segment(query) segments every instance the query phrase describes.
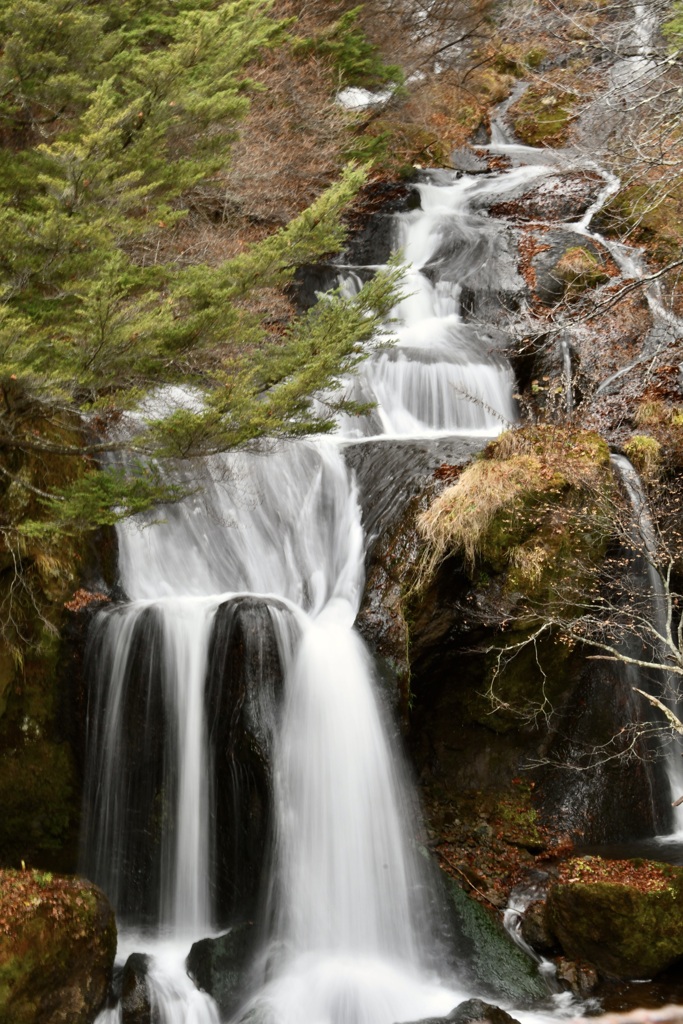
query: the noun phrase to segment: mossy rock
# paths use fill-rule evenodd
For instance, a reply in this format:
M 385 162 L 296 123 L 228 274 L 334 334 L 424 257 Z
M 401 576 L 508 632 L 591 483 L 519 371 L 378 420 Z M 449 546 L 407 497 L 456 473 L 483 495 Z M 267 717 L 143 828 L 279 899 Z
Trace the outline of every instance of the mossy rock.
M 53 876 L 49 873 L 0 871 L 0 1024 L 91 1024 L 105 1000 L 110 984 L 116 948 L 117 936 L 113 910 L 102 891 L 85 880 Z
M 486 447 L 478 460 L 467 467 L 452 486 L 446 489 L 419 518 L 418 526 L 430 549 L 423 578 L 429 579 L 429 571 L 447 555 L 462 551 L 473 582 L 494 576 L 513 604 L 525 600 L 544 607 L 561 593 L 568 609 L 577 595 L 582 597 L 587 574 L 601 561 L 612 529 L 610 518 L 614 485 L 607 444 L 595 433 L 545 424 L 508 431 Z
M 624 452 L 641 476 L 649 482 L 653 482 L 661 475 L 663 468 L 663 453 L 662 444 L 655 438 L 648 435 L 638 434 L 631 437 L 624 445 Z
M 566 298 L 571 298 L 590 288 L 593 288 L 609 280 L 609 276 L 603 264 L 593 251 L 584 246 L 574 246 L 565 250 L 553 269 L 555 275 L 564 285 Z
M 546 983 L 538 973 L 537 966 L 513 941 L 504 929 L 500 921 L 472 899 L 448 875 L 444 876 L 455 926 L 462 947 L 458 951 L 470 969 L 472 982 L 482 991 L 496 998 L 524 1006 L 532 1005 L 548 998 L 549 994 Z
M 562 880 L 550 888 L 547 904 L 547 919 L 550 927 L 569 959 L 589 961 L 603 978 L 624 980 L 649 978 L 657 975 L 683 956 L 683 868 L 649 861 L 611 862 L 596 858 L 576 858 L 564 864 Z M 623 870 L 615 870 L 615 866 L 623 865 Z
M 575 115 L 574 111 L 578 98 L 575 94 L 558 89 L 553 89 L 550 85 L 542 84 L 537 86 L 531 86 L 510 109 L 509 114 L 514 132 L 523 143 L 532 146 L 562 146 L 566 141 L 570 124 Z

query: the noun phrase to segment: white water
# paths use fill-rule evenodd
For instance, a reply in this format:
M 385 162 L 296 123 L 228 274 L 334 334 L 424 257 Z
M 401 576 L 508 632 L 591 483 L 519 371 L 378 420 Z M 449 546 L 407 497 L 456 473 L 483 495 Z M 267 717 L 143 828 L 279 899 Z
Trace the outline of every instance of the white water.
M 203 719 L 203 691 L 210 632 L 217 607 L 237 592 L 266 593 L 293 609 L 302 637 L 293 655 L 285 647 L 286 695 L 275 753 L 276 877 L 272 901 L 275 923 L 268 952 L 268 979 L 256 1001 L 280 1021 L 391 1024 L 411 1006 L 417 1016 L 450 1011 L 460 994 L 430 977 L 432 940 L 425 924 L 421 870 L 411 840 L 402 781 L 374 699 L 371 660 L 353 627 L 362 589 L 364 544 L 355 487 L 336 445 L 291 445 L 267 457 L 230 457 L 211 461 L 200 497 L 166 511 L 166 521 L 152 526 L 131 522 L 120 530 L 122 582 L 132 602 L 101 617 L 100 685 L 105 689 L 101 728 L 93 735 L 96 813 L 91 828 L 89 875 L 102 883 L 116 903 L 125 899 L 131 787 L 119 761 L 126 742 L 124 710 L 132 660 L 141 655 L 136 633 L 144 616 L 154 615 L 164 707 L 171 723 L 166 751 L 174 796 L 160 854 L 158 926 L 151 939 L 123 934 L 121 953 L 140 947 L 154 957 L 147 983 L 162 1024 L 212 1024 L 219 1019 L 211 999 L 195 989 L 182 968 L 192 940 L 212 933 L 208 864 L 209 832 L 206 725 Z M 120 1006 L 101 1015 L 100 1024 L 120 1020 Z
M 217 1024 L 217 1009 L 210 998 L 193 987 L 182 966 L 191 942 L 215 929 L 210 856 L 213 780 L 204 697 L 210 643 L 218 607 L 242 595 L 257 596 L 295 624 L 288 634 L 277 630 L 285 673 L 285 700 L 270 722 L 274 773 L 274 873 L 268 888 L 268 938 L 252 971 L 252 989 L 239 1017 L 253 1010 L 275 1024 L 383 1024 L 446 1014 L 466 995 L 452 979 L 440 980 L 425 879 L 416 850 L 408 790 L 377 705 L 371 659 L 352 626 L 362 596 L 364 540 L 355 484 L 334 442 L 284 444 L 264 455 L 240 454 L 210 459 L 197 470 L 195 494 L 163 512 L 158 523 L 132 521 L 119 529 L 121 581 L 130 603 L 101 614 L 98 623 L 98 702 L 92 715 L 87 872 L 101 883 L 132 924 L 146 924 L 146 934 L 123 930 L 120 954 L 142 949 L 154 956 L 147 982 L 162 1024 Z M 460 310 L 465 289 L 496 285 L 496 224 L 476 209 L 481 197 L 502 196 L 550 172 L 547 162 L 481 177 L 435 172 L 418 186 L 423 209 L 396 216 L 396 237 L 407 266 L 405 296 L 395 308 L 397 345 L 370 358 L 348 389 L 355 399 L 377 403 L 371 415 L 342 421 L 339 439 L 472 433 L 493 436 L 515 419 L 512 372 L 486 325 L 466 322 Z M 139 803 L 144 780 L 128 763 L 142 754 L 127 731 L 129 708 L 138 699 L 146 727 L 139 747 L 151 757 L 155 728 L 163 720 L 163 747 L 158 756 L 163 805 Z M 133 886 L 149 871 L 156 895 L 137 921 Z M 158 815 L 160 839 L 147 864 L 140 835 L 157 827 L 149 817 Z M 341 283 L 349 294 L 358 286 L 358 276 L 349 270 Z M 120 1020 L 120 1007 L 103 1013 L 99 1024 Z M 590 217 L 574 226 L 587 233 Z
M 405 260 L 404 297 L 392 312 L 396 345 L 380 351 L 362 365 L 347 393 L 355 401 L 373 403 L 373 412 L 365 417 L 344 417 L 339 427 L 344 438 L 426 436 L 448 433 L 495 435 L 516 420 L 513 373 L 486 327 L 465 322 L 460 311 L 463 290 L 492 276 L 497 226 L 475 208 L 477 198 L 502 196 L 548 172 L 544 165 L 524 166 L 503 175 L 461 176 L 444 171 L 418 186 L 422 208 L 396 216 L 396 246 Z M 357 275 L 346 273 L 340 283 L 347 294 L 353 294 L 361 284 Z
M 657 567 L 659 561 L 657 536 L 642 483 L 634 467 L 624 456 L 612 455 L 611 460 L 620 476 L 633 510 L 633 531 L 634 549 L 643 558 L 648 590 L 649 606 L 647 614 L 653 630 L 651 641 L 654 657 L 666 661 L 666 642 L 669 629 L 669 612 L 664 583 Z M 665 766 L 672 804 L 683 795 L 683 766 L 679 744 L 674 741 L 663 747 Z M 663 669 L 658 675 L 658 686 L 655 693 L 680 716 L 682 714 L 680 689 L 674 676 Z M 673 807 L 670 840 L 677 842 L 683 837 L 683 806 Z M 639 688 L 647 690 L 648 686 L 639 679 Z

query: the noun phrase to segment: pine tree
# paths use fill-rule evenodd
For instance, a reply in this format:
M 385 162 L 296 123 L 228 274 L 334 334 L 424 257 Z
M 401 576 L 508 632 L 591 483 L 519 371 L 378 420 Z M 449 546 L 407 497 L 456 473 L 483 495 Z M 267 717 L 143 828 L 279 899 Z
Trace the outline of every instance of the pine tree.
M 280 231 L 220 266 L 139 265 L 135 245 L 164 226 L 169 229 L 186 215 L 185 193 L 226 165 L 252 86 L 245 69 L 260 53 L 285 41 L 289 25 L 270 16 L 268 0 L 240 0 L 217 4 L 208 0 L 134 0 L 74 5 L 68 0 L 0 0 L 0 23 L 6 39 L 0 62 L 0 128 L 3 145 L 0 274 L 0 470 L 11 493 L 30 495 L 17 514 L 5 500 L 1 528 L 7 537 L 62 535 L 130 513 L 160 498 L 160 481 L 149 460 L 215 452 L 268 435 L 305 433 L 330 427 L 339 398 L 332 397 L 339 375 L 353 366 L 391 308 L 397 273 L 378 276 L 353 302 L 334 296 L 292 324 L 274 341 L 245 301 L 255 290 L 286 285 L 298 267 L 340 249 L 344 236 L 339 217 L 364 181 L 364 169 L 352 166 L 313 206 Z M 164 385 L 183 385 L 203 394 L 197 409 L 131 419 L 124 436 L 110 427 Z M 120 447 L 146 460 L 128 483 L 119 470 L 103 470 L 93 458 Z M 326 391 L 326 412 L 314 411 L 310 396 Z

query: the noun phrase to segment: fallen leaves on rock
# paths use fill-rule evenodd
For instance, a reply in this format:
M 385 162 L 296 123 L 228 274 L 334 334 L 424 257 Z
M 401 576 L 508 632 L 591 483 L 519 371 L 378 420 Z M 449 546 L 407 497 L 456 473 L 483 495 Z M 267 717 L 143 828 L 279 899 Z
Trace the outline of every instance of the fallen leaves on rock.
M 80 909 L 87 906 L 87 890 L 91 889 L 90 884 L 78 879 L 56 876 L 51 873 L 34 870 L 19 871 L 4 870 L 0 872 L 0 935 L 16 936 L 25 922 L 37 914 L 58 920 L 72 920 Z
M 574 883 L 591 884 L 608 883 L 624 885 L 643 893 L 667 890 L 671 885 L 671 879 L 666 872 L 666 868 L 654 862 L 639 859 L 627 860 L 606 860 L 599 857 L 586 856 L 568 860 L 560 865 L 558 879 L 560 883 Z

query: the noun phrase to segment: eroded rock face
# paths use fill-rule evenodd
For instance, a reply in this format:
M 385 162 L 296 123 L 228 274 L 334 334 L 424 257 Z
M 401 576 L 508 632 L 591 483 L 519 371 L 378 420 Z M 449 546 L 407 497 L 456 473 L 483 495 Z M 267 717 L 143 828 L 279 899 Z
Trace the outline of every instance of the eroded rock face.
M 564 865 L 560 881 L 551 887 L 548 895 L 547 910 L 548 923 L 568 957 L 591 962 L 602 978 L 623 980 L 649 978 L 657 975 L 683 956 L 683 868 L 642 860 L 618 862 L 586 857 L 569 861 Z
M 84 880 L 55 876 L 48 873 L 3 871 L 0 875 L 0 1022 L 6 1024 L 91 1024 L 104 1002 L 111 980 L 117 937 L 114 913 L 104 893 L 94 885 Z
M 405 716 L 409 695 L 408 625 L 405 618 L 403 597 L 412 583 L 421 549 L 415 523 L 417 511 L 448 481 L 439 474 L 439 467 L 465 464 L 483 446 L 480 439 L 453 438 L 440 440 L 384 441 L 378 444 L 366 443 L 345 446 L 345 457 L 358 482 L 364 529 L 367 537 L 367 583 L 356 626 L 393 680 L 387 688 L 390 703 Z

